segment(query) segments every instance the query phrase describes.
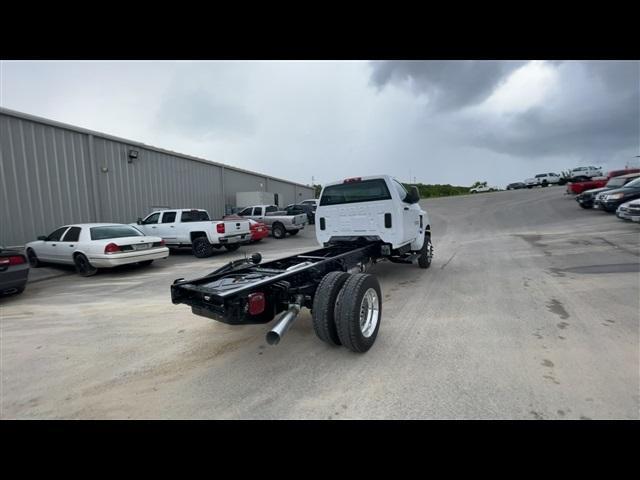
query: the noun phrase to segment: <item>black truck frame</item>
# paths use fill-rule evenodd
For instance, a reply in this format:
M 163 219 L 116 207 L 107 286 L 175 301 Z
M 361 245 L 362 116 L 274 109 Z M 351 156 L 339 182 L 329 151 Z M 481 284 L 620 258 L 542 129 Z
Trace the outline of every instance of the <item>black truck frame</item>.
M 276 345 L 296 318 L 302 307 L 311 308 L 315 331 L 322 340 L 335 345 L 342 344 L 353 351 L 362 352 L 368 350 L 375 340 L 381 316 L 381 291 L 376 277 L 362 273 L 370 265 L 384 258 L 397 263 L 411 263 L 422 255 L 421 267 L 426 268 L 430 263 L 433 250 L 428 232 L 422 252 L 391 251 L 389 245 L 379 242 L 366 240 L 338 243 L 307 252 L 263 263 L 259 253 L 231 262 L 203 277 L 191 280 L 177 279 L 171 286 L 172 304 L 188 304 L 195 314 L 233 325 L 260 324 L 268 323 L 281 312 L 285 312 L 274 327 L 268 333 L 266 339 L 269 344 Z M 366 321 L 375 323 L 369 336 L 358 332 Z M 340 331 L 339 316 L 348 317 L 347 321 L 356 325 L 345 323 Z M 350 290 L 343 300 L 339 294 L 344 288 Z M 345 304 L 343 313 L 338 311 L 337 304 Z

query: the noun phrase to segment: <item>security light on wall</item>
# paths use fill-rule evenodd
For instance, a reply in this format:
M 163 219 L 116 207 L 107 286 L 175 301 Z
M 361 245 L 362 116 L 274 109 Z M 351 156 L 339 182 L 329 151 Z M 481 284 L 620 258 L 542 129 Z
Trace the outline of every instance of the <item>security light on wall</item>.
M 132 163 L 133 161 L 133 159 L 137 159 L 138 157 L 138 151 L 134 150 L 129 150 L 128 155 L 128 163 Z

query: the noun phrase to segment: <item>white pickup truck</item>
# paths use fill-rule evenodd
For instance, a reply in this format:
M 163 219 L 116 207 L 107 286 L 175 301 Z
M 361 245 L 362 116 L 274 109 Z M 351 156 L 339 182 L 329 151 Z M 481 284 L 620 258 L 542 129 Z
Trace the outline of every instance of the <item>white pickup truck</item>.
M 492 192 L 499 189 L 496 187 L 492 187 L 484 185 L 480 185 L 482 186 L 477 186 L 470 189 L 471 194 L 475 193 Z
M 242 243 L 248 243 L 251 239 L 250 224 L 249 220 L 211 220 L 206 210 L 194 209 L 157 210 L 143 218 L 139 218 L 134 226 L 146 234 L 161 237 L 167 246 L 172 247 L 191 246 L 195 257 L 204 258 L 211 256 L 214 249 L 219 249 L 224 246 L 228 251 L 236 251 Z
M 265 324 L 280 316 L 266 336 L 267 343 L 277 345 L 304 308 L 310 309 L 313 329 L 320 340 L 332 346 L 342 345 L 353 352 L 364 353 L 371 348 L 377 337 L 382 319 L 382 291 L 376 276 L 365 272 L 369 265 L 385 260 L 428 268 L 432 259 L 431 229 L 428 214 L 417 205 L 420 199 L 416 186 L 407 191 L 398 181 L 386 175 L 344 179 L 324 186 L 316 213 L 316 236 L 321 248 L 263 263 L 259 253 L 231 262 L 204 276 L 192 279 L 177 278 L 171 286 L 171 303 L 189 305 L 194 314 L 235 325 Z
M 316 211 L 316 239 L 321 245 L 326 246 L 337 243 L 354 242 L 383 242 L 383 255 L 398 263 L 411 263 L 416 259 L 420 267 L 426 268 L 430 265 L 433 252 L 430 223 L 428 215 L 418 204 L 420 198 L 416 187 L 408 192 L 401 183 L 387 175 L 350 178 L 325 185 L 321 193 L 318 207 Z
M 285 237 L 287 233 L 291 235 L 295 235 L 304 228 L 307 222 L 307 215 L 304 213 L 296 215 L 288 215 L 286 211 L 280 211 L 276 205 L 255 205 L 244 208 L 237 215 L 242 217 L 255 220 L 266 224 L 275 239 L 281 239 Z
M 560 175 L 553 173 L 542 173 L 537 175 L 533 178 L 529 178 L 524 181 L 527 188 L 531 188 L 535 186 L 547 187 L 548 185 L 557 184 L 560 182 Z

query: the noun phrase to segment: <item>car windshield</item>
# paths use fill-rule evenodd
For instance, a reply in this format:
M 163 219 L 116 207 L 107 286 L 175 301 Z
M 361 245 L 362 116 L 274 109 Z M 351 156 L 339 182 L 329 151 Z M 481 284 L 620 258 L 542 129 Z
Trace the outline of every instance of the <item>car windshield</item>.
M 109 226 L 94 227 L 90 228 L 91 240 L 98 240 L 128 237 L 139 236 L 143 236 L 143 233 L 131 226 L 123 225 L 115 225 Z
M 332 185 L 325 188 L 320 201 L 320 206 L 324 206 L 350 203 L 385 200 L 390 200 L 391 196 L 384 179 L 374 179 L 368 180 Z
M 625 188 L 630 187 L 636 187 L 640 186 L 640 177 L 639 177 L 624 185 Z
M 627 179 L 623 178 L 612 178 L 607 182 L 606 186 L 609 187 L 616 187 L 623 186 L 625 183 Z

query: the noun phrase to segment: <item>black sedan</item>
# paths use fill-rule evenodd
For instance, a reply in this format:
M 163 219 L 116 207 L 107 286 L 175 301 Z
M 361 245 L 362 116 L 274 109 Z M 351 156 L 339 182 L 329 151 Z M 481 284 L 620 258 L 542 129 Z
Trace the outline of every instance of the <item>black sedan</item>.
M 525 184 L 521 182 L 514 182 L 516 183 L 511 183 L 507 185 L 506 189 L 508 190 L 512 190 L 526 188 L 526 184 Z
M 29 271 L 29 264 L 25 255 L 18 250 L 6 249 L 0 246 L 0 294 L 22 293 L 26 287 Z
M 609 212 L 615 212 L 618 206 L 621 204 L 640 197 L 640 177 L 619 188 L 602 192 L 601 192 L 596 199 L 595 206 Z

